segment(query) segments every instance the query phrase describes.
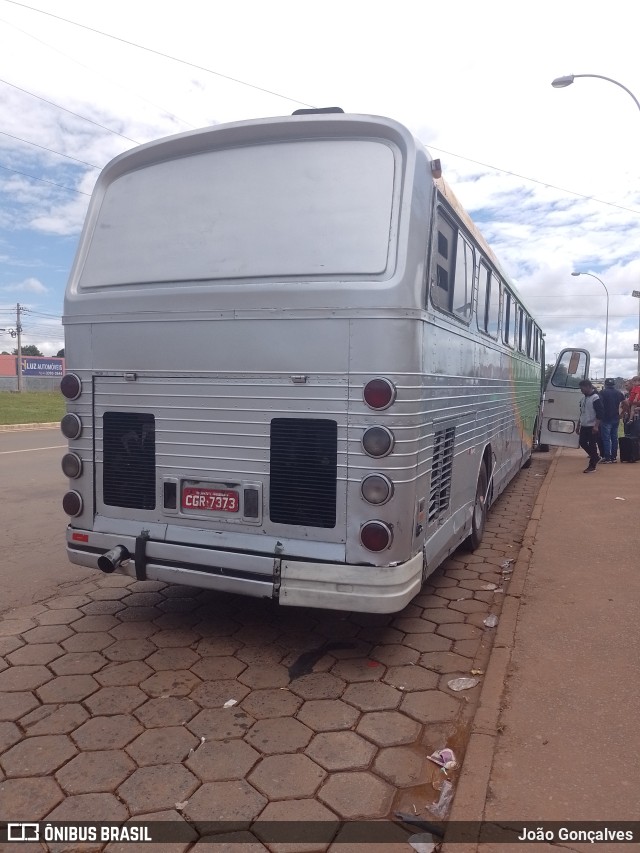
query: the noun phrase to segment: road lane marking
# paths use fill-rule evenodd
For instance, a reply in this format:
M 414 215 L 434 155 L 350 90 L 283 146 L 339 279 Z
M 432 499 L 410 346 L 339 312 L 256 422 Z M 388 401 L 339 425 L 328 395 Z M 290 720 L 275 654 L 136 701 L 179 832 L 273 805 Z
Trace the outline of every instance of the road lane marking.
M 68 445 L 64 444 L 66 445 L 61 445 L 45 447 L 24 449 L 7 451 L 0 451 L 0 455 L 4 455 L 17 453 L 38 451 L 43 450 L 56 449 L 67 448 Z

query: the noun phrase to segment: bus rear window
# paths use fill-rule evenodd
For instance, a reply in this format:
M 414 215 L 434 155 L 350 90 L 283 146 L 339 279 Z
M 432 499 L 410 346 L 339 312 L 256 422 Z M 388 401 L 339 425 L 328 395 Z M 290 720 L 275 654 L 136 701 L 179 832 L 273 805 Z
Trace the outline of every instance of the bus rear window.
M 381 140 L 327 139 L 284 142 L 208 151 L 149 165 L 116 178 L 107 188 L 95 222 L 81 275 L 80 288 L 141 283 L 275 277 L 384 276 L 390 263 L 395 163 L 394 150 Z

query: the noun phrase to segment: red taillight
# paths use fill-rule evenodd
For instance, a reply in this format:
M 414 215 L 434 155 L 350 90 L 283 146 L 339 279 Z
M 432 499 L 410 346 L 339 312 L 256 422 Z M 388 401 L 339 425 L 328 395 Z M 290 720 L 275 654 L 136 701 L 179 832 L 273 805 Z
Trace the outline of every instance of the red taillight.
M 363 525 L 360 532 L 360 540 L 364 547 L 373 552 L 380 552 L 388 548 L 392 541 L 392 532 L 390 527 L 386 524 L 380 521 L 370 521 Z
M 382 378 L 377 378 L 369 381 L 365 386 L 363 394 L 364 401 L 370 408 L 378 410 L 388 408 L 394 401 L 396 397 L 396 388 L 389 380 Z
M 65 374 L 60 383 L 60 390 L 64 397 L 71 401 L 77 399 L 81 393 L 81 381 L 78 376 L 72 373 Z

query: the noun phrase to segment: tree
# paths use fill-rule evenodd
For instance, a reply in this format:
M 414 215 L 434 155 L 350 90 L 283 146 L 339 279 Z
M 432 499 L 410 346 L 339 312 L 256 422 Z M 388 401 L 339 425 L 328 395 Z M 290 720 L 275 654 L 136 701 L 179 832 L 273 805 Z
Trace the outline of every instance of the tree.
M 65 356 L 65 349 L 63 348 L 57 352 L 56 357 L 60 358 L 64 358 Z
M 43 353 L 34 345 L 28 345 L 21 348 L 22 354 L 24 356 L 39 357 L 43 357 Z M 17 348 L 13 350 L 13 355 L 18 355 L 18 351 Z

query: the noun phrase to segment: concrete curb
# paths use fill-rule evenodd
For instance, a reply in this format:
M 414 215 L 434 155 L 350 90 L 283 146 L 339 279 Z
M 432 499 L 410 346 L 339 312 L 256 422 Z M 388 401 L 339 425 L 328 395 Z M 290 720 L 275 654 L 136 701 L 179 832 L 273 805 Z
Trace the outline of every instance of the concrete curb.
M 46 423 L 15 424 L 0 425 L 0 432 L 10 431 L 31 430 L 59 427 L 59 422 L 50 422 Z
M 515 638 L 520 603 L 530 565 L 533 545 L 546 496 L 562 451 L 560 447 L 556 452 L 539 492 L 530 517 L 504 600 L 489 661 L 481 690 L 479 701 L 473 720 L 471 732 L 448 823 L 465 822 L 478 822 L 478 833 L 484 815 L 498 733 L 499 719 Z M 478 840 L 461 844 L 446 841 L 446 832 L 445 841 L 441 848 L 441 853 L 476 853 L 479 848 Z

